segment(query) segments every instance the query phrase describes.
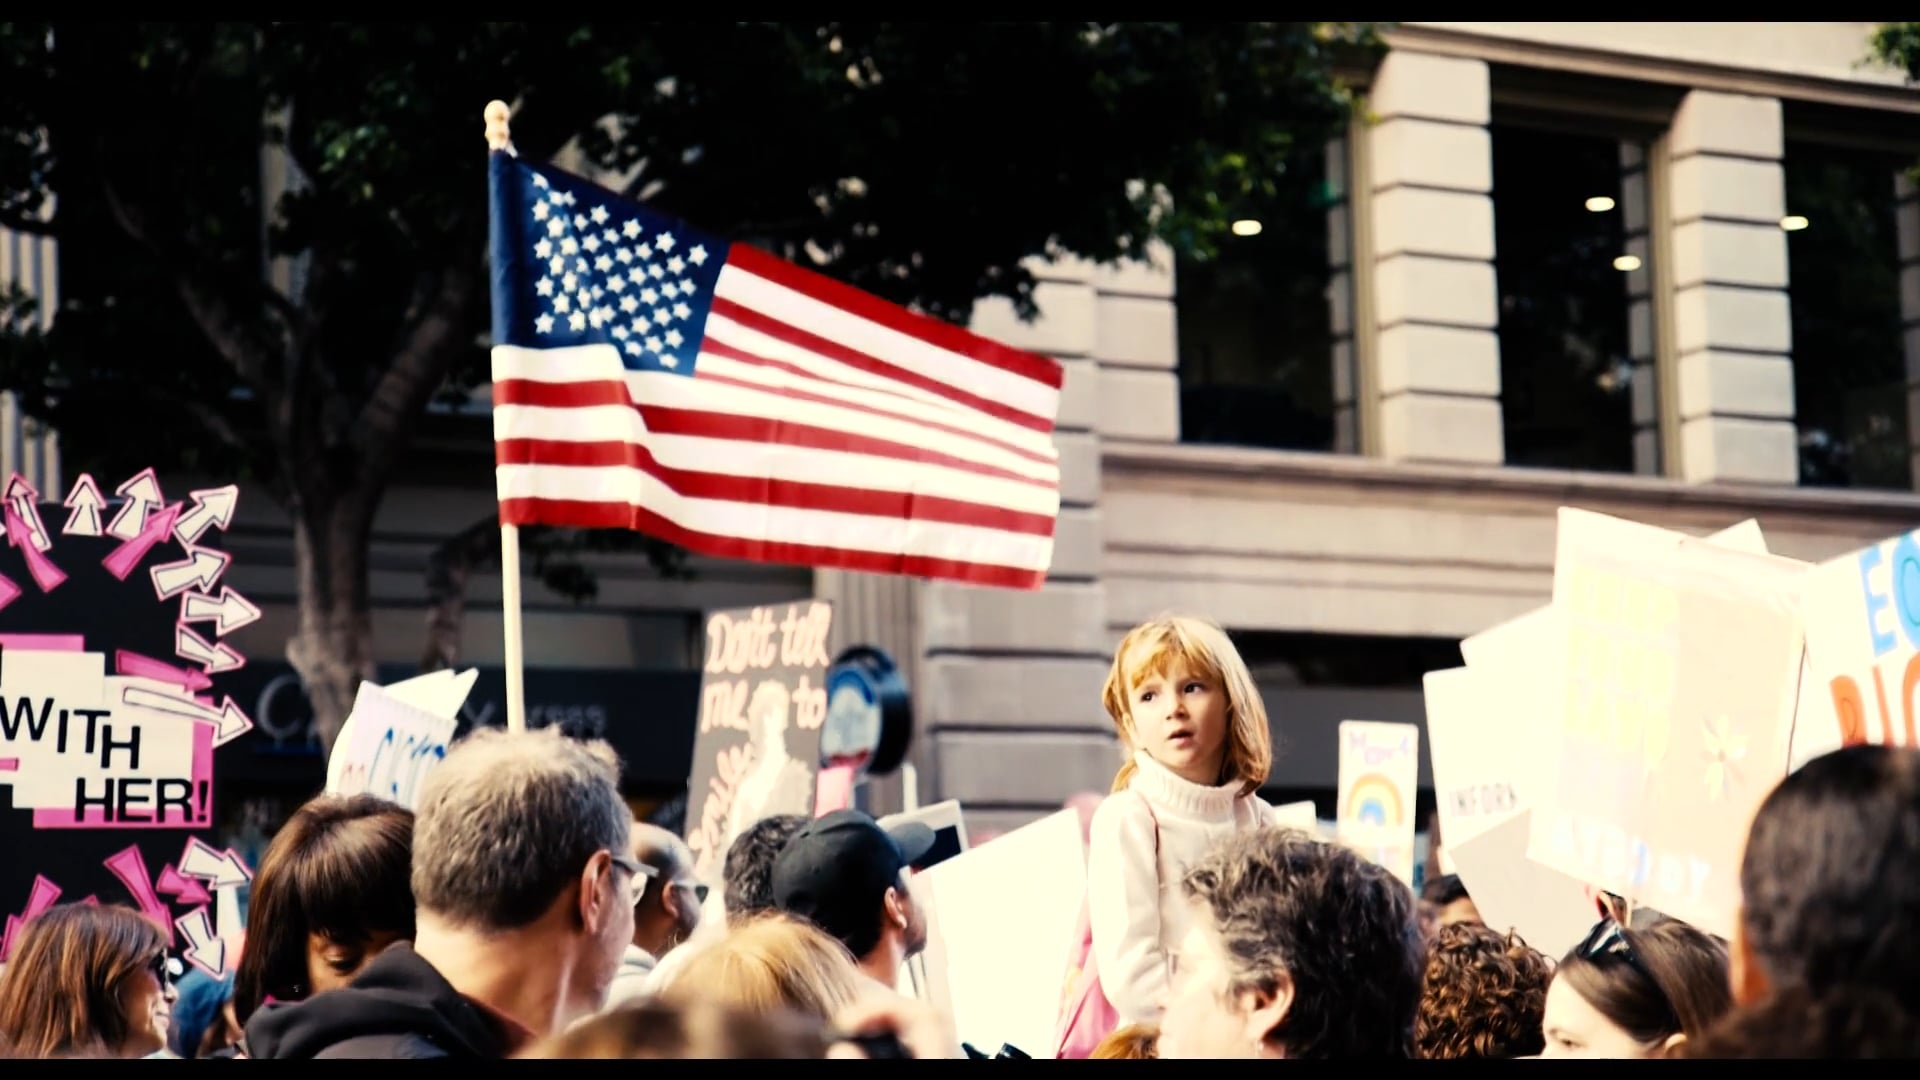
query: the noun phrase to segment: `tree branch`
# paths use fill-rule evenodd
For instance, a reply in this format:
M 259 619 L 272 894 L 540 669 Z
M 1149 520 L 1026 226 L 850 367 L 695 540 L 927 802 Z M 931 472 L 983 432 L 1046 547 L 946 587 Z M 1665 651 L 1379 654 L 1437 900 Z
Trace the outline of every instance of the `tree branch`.
M 245 382 L 269 401 L 277 399 L 283 387 L 271 372 L 267 358 L 273 347 L 257 340 L 257 330 L 240 317 L 222 286 L 206 280 L 155 238 L 142 211 L 123 198 L 111 179 L 103 177 L 101 185 L 111 212 L 124 232 L 156 257 L 173 280 L 179 296 L 211 344 Z M 261 282 L 249 291 L 279 316 L 283 333 L 290 333 L 301 319 L 286 298 Z
M 444 542 L 429 555 L 426 574 L 428 597 L 427 622 L 427 644 L 419 665 L 423 673 L 452 667 L 458 662 L 461 630 L 465 611 L 467 583 L 473 571 L 498 559 L 500 530 L 497 516 L 490 514 Z
M 394 358 L 352 424 L 353 445 L 360 448 L 360 472 L 364 481 L 380 483 L 388 474 L 399 447 L 445 377 L 455 351 L 465 343 L 482 274 L 461 262 L 443 269 L 436 284 L 396 350 Z
M 155 387 L 149 386 L 146 391 L 160 403 L 192 415 L 215 438 L 232 449 L 244 451 L 252 450 L 251 444 L 241 436 L 230 420 L 207 402 Z

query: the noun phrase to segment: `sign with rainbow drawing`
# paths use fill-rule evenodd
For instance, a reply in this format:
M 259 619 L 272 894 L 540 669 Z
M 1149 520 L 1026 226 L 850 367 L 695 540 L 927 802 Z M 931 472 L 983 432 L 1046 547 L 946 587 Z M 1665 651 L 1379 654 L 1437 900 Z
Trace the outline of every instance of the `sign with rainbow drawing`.
M 14 474 L 0 498 L 0 839 L 0 962 L 6 959 L 24 922 L 59 902 L 126 903 L 154 919 L 186 962 L 214 974 L 230 969 L 239 932 L 239 895 L 251 873 L 237 854 L 209 842 L 218 830 L 214 793 L 217 752 L 252 729 L 253 720 L 223 689 L 224 676 L 247 663 L 229 635 L 263 617 L 227 580 L 232 557 L 221 545 L 239 500 L 236 485 L 191 490 L 169 501 L 151 468 L 110 489 L 82 474 L 61 503 Z
M 1337 833 L 1339 841 L 1383 866 L 1409 884 L 1413 883 L 1419 738 L 1417 725 L 1363 721 L 1342 721 L 1339 731 L 1340 745 Z

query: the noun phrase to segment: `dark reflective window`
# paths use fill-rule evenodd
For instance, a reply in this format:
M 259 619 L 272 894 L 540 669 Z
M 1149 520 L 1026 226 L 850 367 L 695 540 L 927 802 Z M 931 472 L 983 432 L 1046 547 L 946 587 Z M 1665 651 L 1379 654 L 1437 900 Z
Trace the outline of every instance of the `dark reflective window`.
M 1349 291 L 1350 276 L 1332 265 L 1345 259 L 1347 219 L 1339 192 L 1343 163 L 1330 176 L 1325 148 L 1306 149 L 1280 179 L 1275 196 L 1229 208 L 1237 229 L 1213 260 L 1180 259 L 1176 268 L 1182 437 L 1184 441 L 1301 450 L 1348 449 L 1336 446 L 1335 344 L 1350 331 L 1334 322 L 1331 304 L 1351 312 L 1350 291 L 1330 297 L 1330 286 Z M 1352 348 L 1341 348 L 1342 362 L 1351 363 Z M 1350 372 L 1341 390 L 1350 401 Z
M 1789 140 L 1785 154 L 1786 199 L 1793 356 L 1801 483 L 1808 485 L 1890 489 L 1911 488 L 1906 362 L 1903 353 L 1894 182 L 1907 160 L 1888 153 Z
M 1507 465 L 1615 472 L 1634 471 L 1633 383 L 1637 370 L 1651 374 L 1651 366 L 1635 367 L 1629 337 L 1629 273 L 1645 271 L 1645 256 L 1628 253 L 1620 139 L 1558 130 L 1521 123 L 1502 123 L 1497 116 L 1491 130 L 1504 437 Z

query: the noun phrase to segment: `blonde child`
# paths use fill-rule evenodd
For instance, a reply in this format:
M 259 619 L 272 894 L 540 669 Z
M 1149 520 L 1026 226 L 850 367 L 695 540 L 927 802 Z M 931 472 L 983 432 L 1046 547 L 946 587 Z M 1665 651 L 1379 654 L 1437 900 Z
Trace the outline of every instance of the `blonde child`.
M 1168 991 L 1171 954 L 1187 931 L 1189 917 L 1175 890 L 1185 867 L 1228 834 L 1270 823 L 1273 811 L 1256 793 L 1271 769 L 1271 744 L 1266 712 L 1249 670 L 1225 632 L 1210 620 L 1170 614 L 1136 627 L 1119 645 L 1102 697 L 1130 759 L 1115 777 L 1113 792 L 1092 816 L 1088 859 L 1088 917 L 1101 988 L 1123 1026 L 1157 1023 Z

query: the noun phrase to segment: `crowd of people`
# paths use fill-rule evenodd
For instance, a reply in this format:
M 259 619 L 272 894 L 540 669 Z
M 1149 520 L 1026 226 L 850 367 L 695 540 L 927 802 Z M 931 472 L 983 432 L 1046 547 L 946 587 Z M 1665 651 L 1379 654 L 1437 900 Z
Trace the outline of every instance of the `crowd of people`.
M 607 745 L 544 730 L 475 732 L 429 774 L 412 811 L 371 798 L 320 796 L 301 807 L 274 837 L 257 870 L 237 969 L 221 978 L 181 970 L 162 930 L 130 906 L 59 904 L 24 924 L 0 980 L 0 1055 L 13 1057 L 348 1058 L 950 1058 L 988 1055 L 957 1040 L 950 1016 L 898 988 L 901 965 L 926 947 L 929 927 L 908 880 L 935 840 L 925 825 L 885 825 L 858 810 L 760 819 L 732 842 L 717 882 L 699 881 L 683 840 L 633 818 L 619 791 L 619 763 Z M 1833 751 L 1785 777 L 1754 817 L 1740 873 L 1743 906 L 1730 941 L 1601 893 L 1591 934 L 1564 956 L 1548 957 L 1509 931 L 1487 926 L 1458 878 L 1432 879 L 1420 894 L 1354 850 L 1278 824 L 1257 793 L 1272 763 L 1267 717 L 1252 679 L 1225 632 L 1203 620 L 1172 616 L 1138 627 L 1118 648 L 1103 697 L 1129 758 L 1088 826 L 1086 932 L 1058 1017 L 1059 1046 L 1019 1048 L 1034 1055 L 1109 1058 L 1860 1058 L 1920 1056 L 1920 750 L 1864 745 Z

